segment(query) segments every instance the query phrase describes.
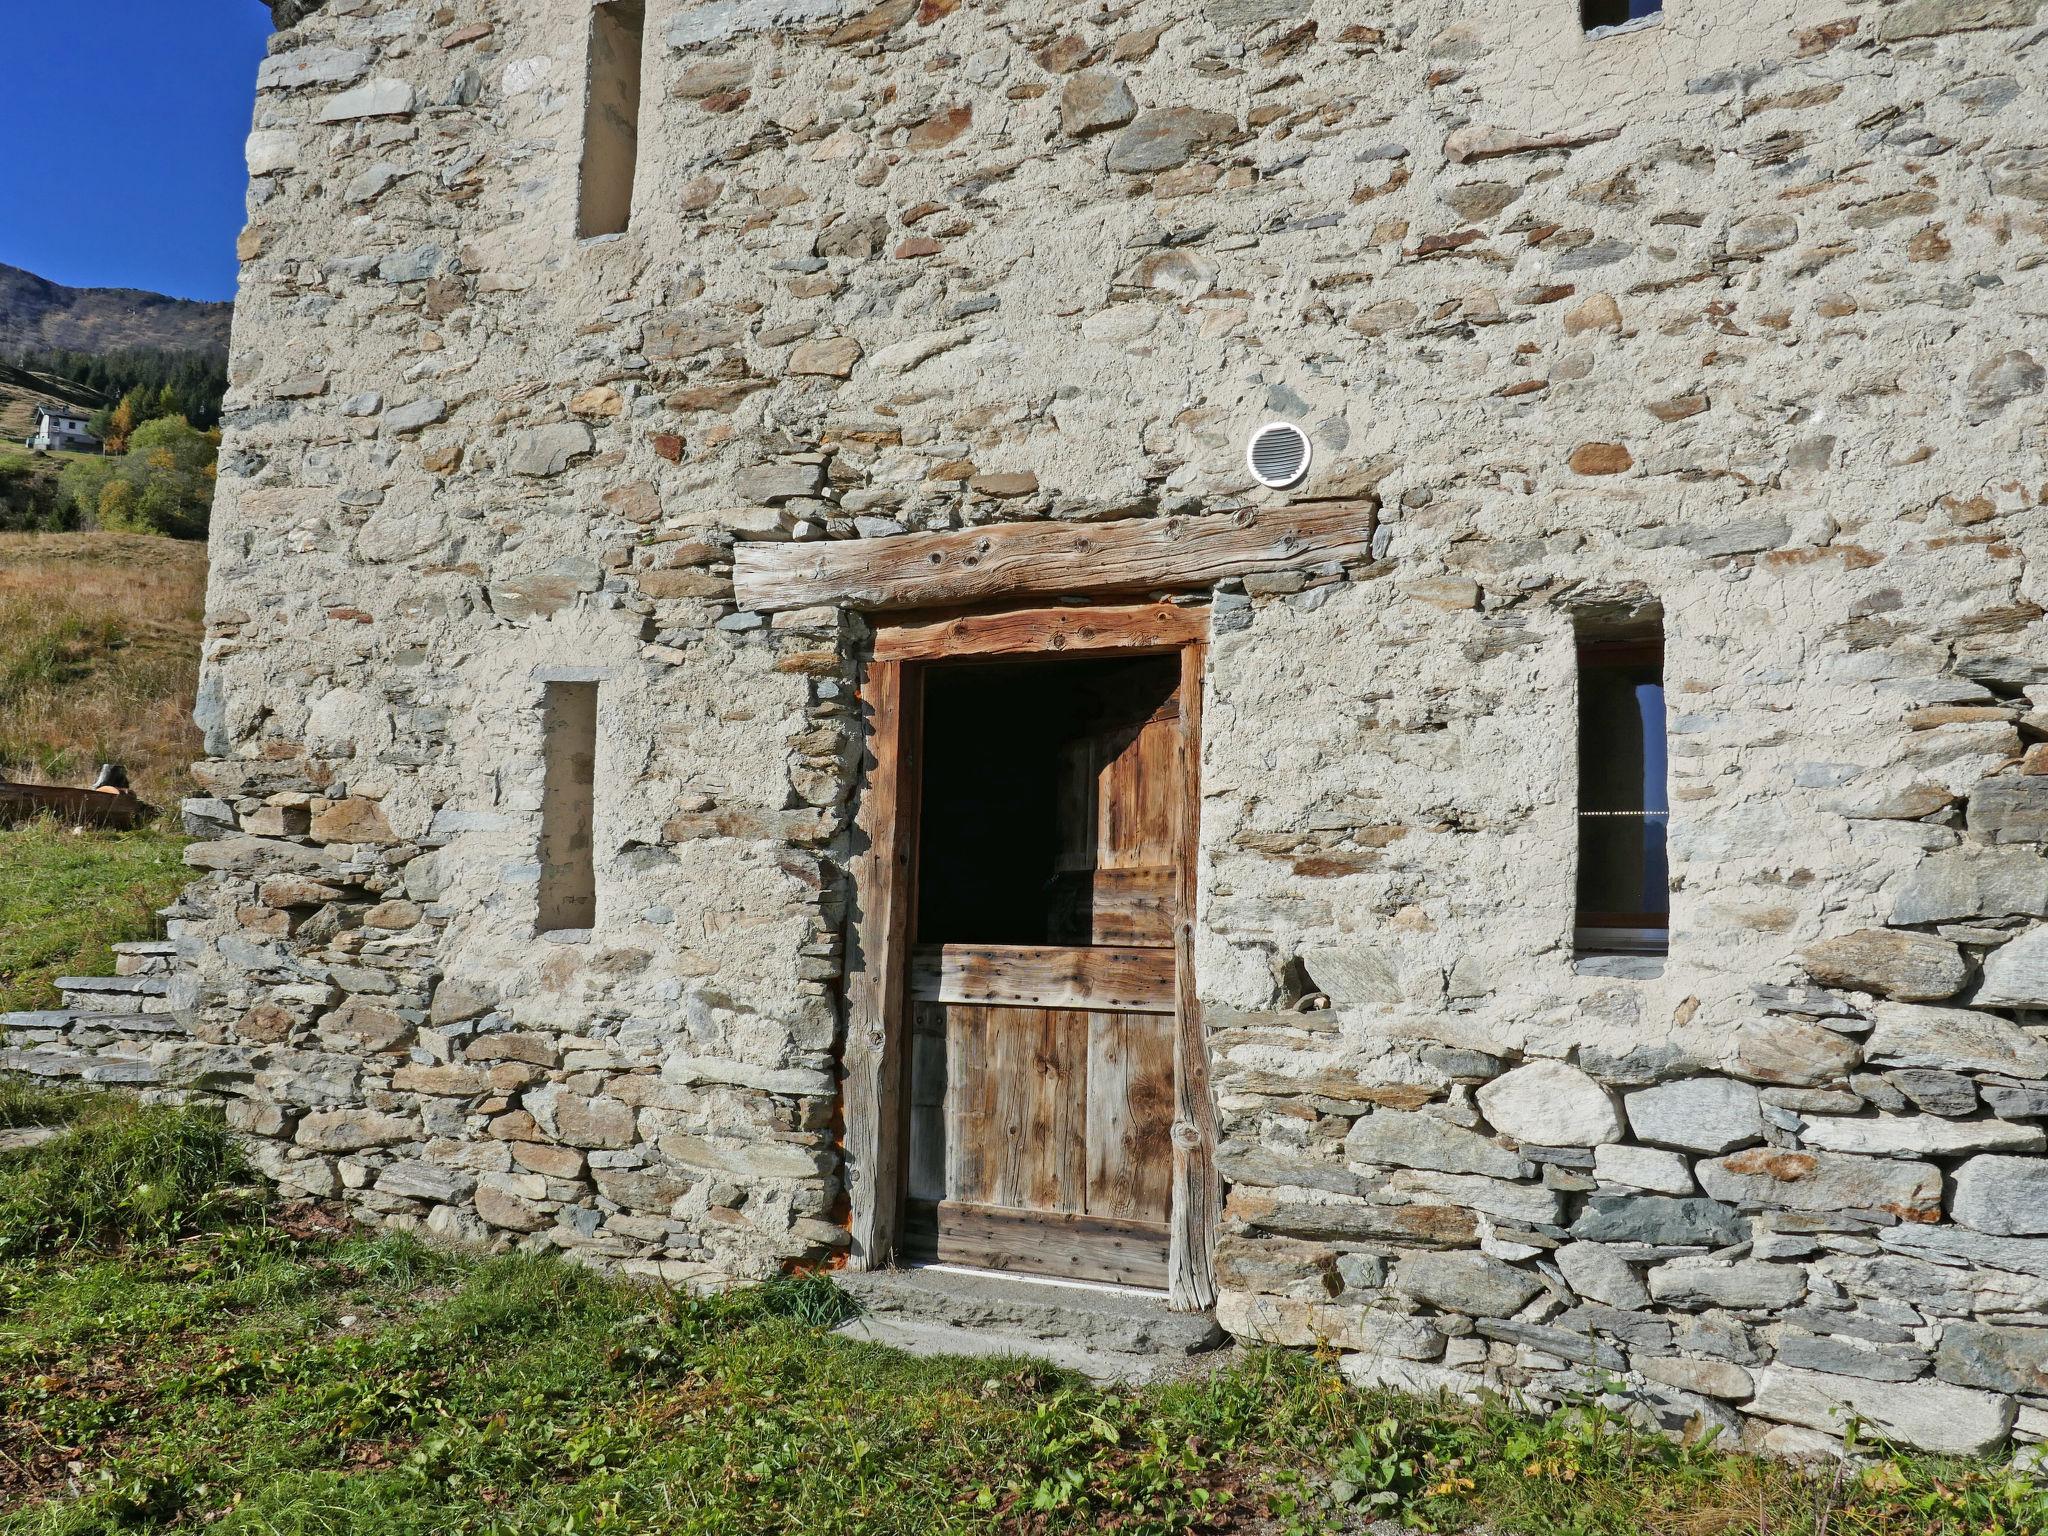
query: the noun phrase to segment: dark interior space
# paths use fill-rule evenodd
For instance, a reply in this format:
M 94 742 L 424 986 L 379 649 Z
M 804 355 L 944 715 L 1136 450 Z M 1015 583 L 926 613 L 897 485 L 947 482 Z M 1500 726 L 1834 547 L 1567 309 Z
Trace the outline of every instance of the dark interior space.
M 1071 945 L 1156 942 L 1150 915 L 1170 885 L 1171 840 L 1160 846 L 1158 813 L 1115 786 L 1141 782 L 1155 800 L 1169 776 L 1155 763 L 1177 729 L 1178 656 L 1114 658 L 933 666 L 925 681 L 917 916 L 919 944 Z
M 1580 832 L 1577 906 L 1581 948 L 1661 949 L 1669 911 L 1666 835 L 1668 812 L 1662 646 L 1655 637 L 1582 643 L 1579 652 L 1579 722 Z
M 1586 30 L 1614 26 L 1661 12 L 1664 0 L 1581 0 L 1582 27 Z

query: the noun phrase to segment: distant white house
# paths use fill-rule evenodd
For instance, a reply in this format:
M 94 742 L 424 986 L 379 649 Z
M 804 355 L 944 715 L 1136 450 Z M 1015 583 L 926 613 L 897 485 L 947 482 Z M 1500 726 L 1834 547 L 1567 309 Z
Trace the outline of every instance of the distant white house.
M 58 406 L 38 405 L 36 409 L 35 432 L 25 440 L 30 448 L 53 451 L 94 451 L 102 445 L 89 429 L 89 413 Z

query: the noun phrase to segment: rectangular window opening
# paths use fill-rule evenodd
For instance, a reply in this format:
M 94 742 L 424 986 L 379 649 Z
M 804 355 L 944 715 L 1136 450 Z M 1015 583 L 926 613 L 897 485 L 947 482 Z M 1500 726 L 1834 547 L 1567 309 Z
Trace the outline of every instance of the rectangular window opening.
M 631 216 L 638 147 L 646 0 L 602 0 L 592 11 L 578 226 L 580 239 L 626 232 Z
M 1622 26 L 1661 14 L 1664 0 L 1580 0 L 1582 28 L 1589 33 Z
M 1669 930 L 1668 765 L 1661 631 L 1580 636 L 1577 652 L 1579 749 L 1578 861 L 1575 940 L 1579 953 L 1660 955 L 1667 951 Z
M 546 684 L 543 708 L 543 788 L 539 855 L 540 869 L 537 927 L 542 933 L 594 929 L 597 909 L 593 852 L 595 772 L 597 747 L 597 683 L 582 682 Z

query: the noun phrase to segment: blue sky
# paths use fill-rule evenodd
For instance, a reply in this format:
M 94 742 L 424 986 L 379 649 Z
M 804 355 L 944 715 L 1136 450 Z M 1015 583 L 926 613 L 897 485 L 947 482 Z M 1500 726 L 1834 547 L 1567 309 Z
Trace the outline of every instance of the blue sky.
M 10 18 L 0 111 L 0 261 L 73 286 L 133 286 L 187 298 L 226 299 L 233 295 L 246 174 L 241 151 L 252 116 L 255 73 L 270 30 L 269 12 L 259 0 L 100 0 L 91 6 L 44 5 Z M 51 156 L 66 162 L 58 175 L 45 168 Z

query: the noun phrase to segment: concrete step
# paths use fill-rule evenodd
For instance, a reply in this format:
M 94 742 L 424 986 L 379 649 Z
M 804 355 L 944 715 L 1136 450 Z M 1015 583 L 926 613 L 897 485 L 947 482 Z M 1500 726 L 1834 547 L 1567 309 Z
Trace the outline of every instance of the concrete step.
M 167 1000 L 170 988 L 169 978 L 157 976 L 120 976 L 116 977 L 59 977 L 54 984 L 63 997 L 66 1008 L 79 1012 L 111 1012 L 134 1013 L 162 1011 L 149 1005 Z
M 1226 1336 L 1211 1315 L 1169 1312 L 1163 1294 L 1124 1288 L 1020 1278 L 943 1266 L 839 1276 L 839 1283 L 861 1303 L 870 1326 L 971 1333 L 989 1341 L 989 1348 L 970 1352 L 1022 1354 L 1051 1359 L 1046 1349 L 1156 1361 L 1181 1359 L 1222 1345 Z

